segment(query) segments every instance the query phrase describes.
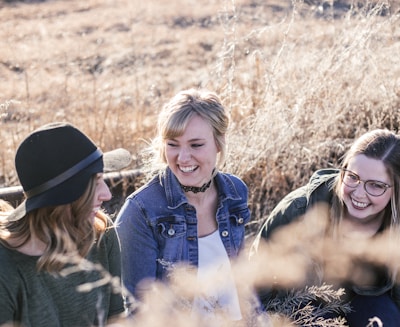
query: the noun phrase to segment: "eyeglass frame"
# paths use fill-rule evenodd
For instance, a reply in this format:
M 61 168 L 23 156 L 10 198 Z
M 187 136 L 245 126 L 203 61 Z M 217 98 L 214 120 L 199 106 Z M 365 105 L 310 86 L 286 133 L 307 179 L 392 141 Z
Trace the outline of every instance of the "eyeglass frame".
M 342 168 L 341 171 L 341 179 L 342 183 L 348 187 L 355 189 L 356 188 L 360 185 L 361 182 L 363 182 L 363 187 L 366 193 L 374 197 L 378 197 L 384 195 L 388 188 L 394 187 L 392 186 L 394 185 L 390 185 L 384 182 L 376 180 L 361 180 L 360 176 L 352 171 L 344 168 Z M 366 185 L 366 184 L 370 182 L 371 182 L 379 184 L 383 186 L 384 187 L 384 191 L 381 194 L 377 195 L 372 194 L 367 190 Z M 356 186 L 351 186 L 345 183 L 344 181 L 345 173 L 348 172 L 357 177 L 358 181 Z

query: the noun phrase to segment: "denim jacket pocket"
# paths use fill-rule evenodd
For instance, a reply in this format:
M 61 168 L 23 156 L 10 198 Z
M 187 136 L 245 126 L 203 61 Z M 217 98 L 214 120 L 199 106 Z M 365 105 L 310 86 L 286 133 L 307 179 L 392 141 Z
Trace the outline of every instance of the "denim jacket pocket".
M 234 208 L 230 211 L 230 216 L 231 232 L 233 244 L 236 250 L 238 251 L 241 249 L 242 245 L 245 235 L 245 226 L 250 220 L 250 209 L 246 206 Z
M 187 232 L 187 225 L 184 216 L 169 216 L 167 217 L 159 217 L 155 222 L 155 231 L 158 242 L 159 248 L 159 260 L 170 263 L 171 264 L 181 259 L 183 251 L 185 244 L 185 236 Z

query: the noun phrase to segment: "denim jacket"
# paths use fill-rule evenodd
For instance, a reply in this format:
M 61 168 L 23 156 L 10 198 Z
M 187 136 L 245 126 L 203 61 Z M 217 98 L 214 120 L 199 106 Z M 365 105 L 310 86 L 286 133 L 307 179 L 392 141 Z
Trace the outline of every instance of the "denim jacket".
M 165 280 L 168 276 L 168 271 L 173 268 L 175 263 L 184 262 L 196 267 L 198 266 L 198 240 L 196 211 L 194 206 L 190 205 L 175 175 L 174 175 L 168 167 L 161 177 L 157 176 L 128 197 L 120 211 L 116 221 L 117 229 L 120 238 L 122 251 L 122 272 L 124 285 L 132 295 L 137 295 L 137 284 L 144 279 L 156 280 Z M 244 245 L 245 225 L 250 219 L 250 212 L 247 201 L 248 191 L 247 186 L 237 177 L 230 174 L 218 172 L 214 180 L 218 189 L 218 203 L 216 218 L 221 239 L 230 258 L 235 258 Z

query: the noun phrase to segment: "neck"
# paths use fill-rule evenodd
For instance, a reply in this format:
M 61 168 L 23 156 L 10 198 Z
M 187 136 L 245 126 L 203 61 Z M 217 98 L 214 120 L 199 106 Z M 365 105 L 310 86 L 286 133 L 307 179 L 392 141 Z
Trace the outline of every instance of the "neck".
M 361 222 L 356 219 L 348 217 L 344 217 L 341 223 L 341 234 L 348 237 L 360 239 L 364 238 L 368 238 L 374 236 L 379 230 L 382 224 L 383 216 L 382 217 L 378 217 L 368 222 Z
M 17 251 L 30 256 L 40 256 L 45 252 L 46 248 L 47 247 L 45 243 L 34 237 L 31 237 L 27 242 L 20 246 L 16 245 L 20 242 L 19 241 L 11 239 L 7 240 L 7 242 L 17 250 Z
M 210 186 L 212 182 L 212 179 L 209 179 L 211 180 L 205 183 L 200 187 L 192 186 L 187 186 L 180 184 L 180 185 L 184 192 L 190 192 L 197 193 L 201 192 L 204 193 Z

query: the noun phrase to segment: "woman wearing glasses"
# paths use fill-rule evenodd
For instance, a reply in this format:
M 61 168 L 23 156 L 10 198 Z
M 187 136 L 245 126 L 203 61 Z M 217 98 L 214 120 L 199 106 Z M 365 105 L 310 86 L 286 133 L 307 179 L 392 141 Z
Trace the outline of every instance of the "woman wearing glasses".
M 350 327 L 359 326 L 365 327 L 374 319 L 378 319 L 386 326 L 399 326 L 400 316 L 400 289 L 397 284 L 395 274 L 399 260 L 399 249 L 400 175 L 400 137 L 389 131 L 380 129 L 366 133 L 356 140 L 344 157 L 341 169 L 325 169 L 314 172 L 308 184 L 292 192 L 283 199 L 272 212 L 261 228 L 252 246 L 252 256 L 260 258 L 272 258 L 273 244 L 279 244 L 279 250 L 288 255 L 286 269 L 292 269 L 290 255 L 297 254 L 296 258 L 307 258 L 308 261 L 296 261 L 297 267 L 306 264 L 304 279 L 298 278 L 296 288 L 326 283 L 345 290 L 343 300 L 350 305 L 351 311 L 346 310 L 342 314 Z M 273 285 L 266 283 L 257 290 L 264 309 L 268 310 L 273 299 L 284 298 L 287 291 L 293 284 L 289 286 L 279 277 L 283 274 L 276 273 Z M 318 301 L 317 306 L 321 305 L 324 301 Z

